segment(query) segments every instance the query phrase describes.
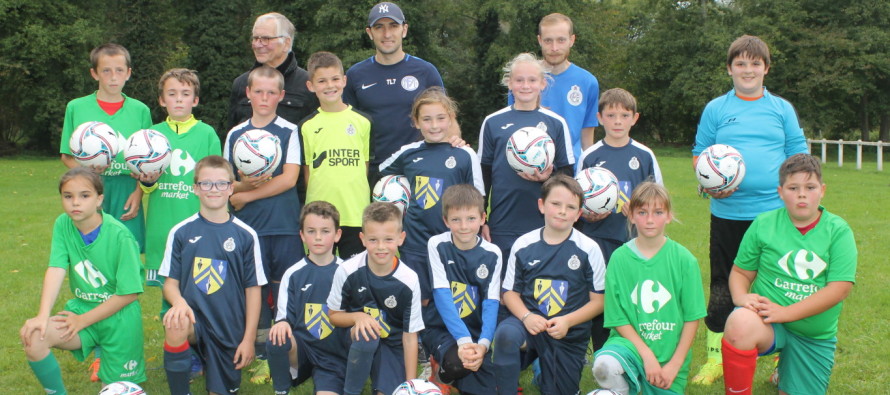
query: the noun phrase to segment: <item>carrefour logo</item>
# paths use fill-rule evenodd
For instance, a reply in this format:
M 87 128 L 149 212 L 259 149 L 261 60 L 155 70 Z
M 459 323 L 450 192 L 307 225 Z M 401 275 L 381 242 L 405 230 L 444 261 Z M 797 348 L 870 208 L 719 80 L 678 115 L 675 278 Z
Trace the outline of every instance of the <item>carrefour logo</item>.
M 172 159 L 170 167 L 170 171 L 173 176 L 178 176 L 188 174 L 194 169 L 196 162 L 190 155 L 188 152 L 181 149 L 175 149 L 173 152 Z
M 803 280 L 813 279 L 817 277 L 825 270 L 827 266 L 826 262 L 819 257 L 815 252 L 804 250 L 798 250 L 793 259 L 793 267 L 790 260 L 793 250 L 786 253 L 778 262 L 779 267 L 787 274 Z
M 74 271 L 85 281 L 95 288 L 99 288 L 105 285 L 108 281 L 106 277 L 88 260 L 77 262 L 74 267 Z
M 671 293 L 659 282 L 647 279 L 640 284 L 637 284 L 630 295 L 632 303 L 642 308 L 645 313 L 650 314 L 661 310 L 672 298 Z

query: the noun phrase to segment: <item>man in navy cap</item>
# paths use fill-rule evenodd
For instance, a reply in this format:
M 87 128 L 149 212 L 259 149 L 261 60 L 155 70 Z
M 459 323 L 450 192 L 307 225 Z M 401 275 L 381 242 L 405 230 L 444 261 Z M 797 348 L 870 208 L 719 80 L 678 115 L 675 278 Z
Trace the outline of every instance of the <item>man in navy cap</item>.
M 442 78 L 434 65 L 422 59 L 406 54 L 403 49 L 402 40 L 407 36 L 408 26 L 403 13 L 399 6 L 390 2 L 384 2 L 376 5 L 371 9 L 365 31 L 376 47 L 375 55 L 352 66 L 347 72 L 347 85 L 344 91 L 344 101 L 371 116 L 371 153 L 369 181 L 373 184 L 379 177 L 379 165 L 404 145 L 420 139 L 420 131 L 411 124 L 410 111 L 414 99 L 419 93 L 432 86 L 443 86 Z

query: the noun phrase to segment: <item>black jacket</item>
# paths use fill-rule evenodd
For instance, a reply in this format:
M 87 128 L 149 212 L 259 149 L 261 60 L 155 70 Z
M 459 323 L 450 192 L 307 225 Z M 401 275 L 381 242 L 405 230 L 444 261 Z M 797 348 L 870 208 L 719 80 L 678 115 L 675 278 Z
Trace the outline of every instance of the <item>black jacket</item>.
M 276 68 L 284 75 L 285 97 L 279 104 L 276 113 L 280 116 L 292 123 L 297 124 L 304 118 L 316 110 L 319 105 L 316 95 L 308 90 L 306 83 L 308 79 L 308 74 L 306 70 L 298 66 L 293 52 L 289 52 L 286 60 Z M 250 118 L 252 114 L 250 103 L 246 96 L 246 91 L 249 71 L 237 77 L 233 82 L 230 96 L 229 115 L 229 129 Z M 251 70 L 263 65 L 256 62 Z

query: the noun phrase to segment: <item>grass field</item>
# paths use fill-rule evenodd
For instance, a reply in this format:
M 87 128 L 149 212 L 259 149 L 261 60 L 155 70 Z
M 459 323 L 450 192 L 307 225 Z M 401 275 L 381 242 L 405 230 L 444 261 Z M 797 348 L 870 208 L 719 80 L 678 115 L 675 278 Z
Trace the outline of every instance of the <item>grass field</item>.
M 841 318 L 837 354 L 829 394 L 858 394 L 885 393 L 890 385 L 890 339 L 890 295 L 886 284 L 890 283 L 890 273 L 885 265 L 890 251 L 888 226 L 890 201 L 890 169 L 882 173 L 876 172 L 874 161 L 864 163 L 863 170 L 857 171 L 850 161 L 841 169 L 830 159 L 824 170 L 828 189 L 823 203 L 830 210 L 846 219 L 856 234 L 859 256 L 857 283 L 847 301 Z M 53 220 L 62 212 L 57 191 L 57 179 L 65 169 L 56 158 L 0 159 L 4 174 L 0 181 L 0 215 L 4 225 L 0 231 L 0 243 L 3 247 L 0 269 L 0 293 L 5 301 L 5 320 L 0 326 L 2 352 L 0 363 L 0 393 L 39 393 L 39 385 L 27 365 L 17 336 L 23 322 L 37 312 L 43 275 L 48 257 Z M 708 201 L 696 197 L 688 150 L 656 150 L 667 185 L 672 194 L 677 221 L 669 226 L 669 236 L 688 248 L 700 260 L 706 293 L 708 273 Z M 162 359 L 162 328 L 157 318 L 161 298 L 159 288 L 148 288 L 141 298 L 145 323 L 145 344 L 149 379 L 143 386 L 149 394 L 167 394 Z M 56 351 L 70 394 L 95 394 L 102 387 L 98 384 L 88 382 L 87 362 L 77 362 L 69 353 Z M 775 387 L 767 383 L 768 370 L 764 362 L 757 373 L 754 393 L 776 393 Z M 704 324 L 701 324 L 694 348 L 693 371 L 703 362 Z M 688 386 L 687 394 L 714 394 L 723 392 L 722 381 L 708 387 Z M 257 386 L 248 382 L 245 375 L 241 394 L 271 393 L 271 386 Z M 595 388 L 589 369 L 585 369 L 581 387 L 583 394 Z M 531 373 L 525 372 L 522 383 L 526 394 L 538 394 L 536 388 L 529 383 Z M 56 308 L 72 296 L 65 286 Z M 194 393 L 204 393 L 202 379 L 192 385 Z M 312 391 L 304 385 L 291 393 L 308 394 Z

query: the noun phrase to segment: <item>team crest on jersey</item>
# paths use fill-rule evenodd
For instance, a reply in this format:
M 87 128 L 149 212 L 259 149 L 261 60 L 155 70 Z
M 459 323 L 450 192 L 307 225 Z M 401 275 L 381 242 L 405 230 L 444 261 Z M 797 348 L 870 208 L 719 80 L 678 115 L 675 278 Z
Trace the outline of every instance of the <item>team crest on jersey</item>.
M 566 98 L 569 104 L 573 106 L 577 106 L 581 104 L 583 100 L 583 95 L 578 85 L 573 85 L 570 90 L 567 94 Z
M 543 122 L 539 122 L 536 126 L 536 128 L 540 129 L 545 132 L 549 131 L 548 130 L 546 124 Z
M 381 338 L 387 338 L 390 334 L 391 328 L 386 321 L 386 312 L 375 308 L 369 307 L 364 307 L 363 311 L 370 316 L 375 319 L 381 328 L 379 334 Z
M 413 91 L 419 88 L 419 82 L 417 78 L 413 76 L 409 75 L 402 78 L 401 83 L 402 88 L 408 91 Z
M 640 284 L 635 285 L 630 296 L 633 304 L 641 308 L 645 313 L 649 314 L 654 313 L 662 309 L 672 298 L 671 293 L 666 289 L 664 285 L 659 282 L 647 279 Z
M 478 287 L 454 281 L 451 284 L 451 289 L 453 298 L 453 302 L 461 319 L 473 313 L 477 309 L 479 296 L 478 291 Z
M 456 160 L 454 156 L 449 156 L 449 157 L 445 162 L 445 164 L 446 168 L 451 169 L 453 169 L 456 165 Z
M 225 251 L 230 252 L 234 251 L 234 250 L 236 246 L 234 239 L 230 237 L 223 243 L 223 247 Z
M 317 339 L 322 340 L 332 333 L 334 328 L 330 321 L 328 314 L 328 308 L 326 304 L 310 303 L 306 303 L 304 309 L 304 323 L 309 333 Z
M 629 203 L 630 198 L 631 194 L 631 187 L 630 182 L 626 181 L 619 181 L 618 199 L 616 205 L 616 213 L 621 213 L 625 205 Z
M 384 305 L 388 308 L 392 309 L 396 307 L 397 305 L 397 301 L 393 294 L 389 296 L 384 301 Z
M 577 255 L 572 255 L 570 259 L 569 259 L 567 263 L 569 268 L 572 270 L 577 270 L 580 266 L 581 262 Z
M 349 124 L 345 131 L 347 135 L 352 136 L 356 134 L 356 129 L 353 124 Z
M 443 189 L 444 180 L 438 178 L 422 176 L 415 176 L 415 186 L 414 197 L 418 204 L 425 210 L 434 206 L 439 202 Z
M 780 268 L 787 274 L 798 278 L 802 280 L 807 280 L 816 278 L 825 270 L 827 266 L 826 262 L 819 257 L 815 252 L 804 250 L 798 250 L 793 259 L 789 259 L 794 251 L 789 251 L 777 262 Z
M 224 284 L 228 270 L 228 262 L 224 260 L 217 260 L 208 258 L 196 257 L 194 260 L 192 273 L 194 282 L 202 292 L 208 295 L 212 294 L 219 290 Z
M 639 169 L 640 165 L 640 163 L 637 157 L 635 156 L 633 157 L 632 157 L 628 163 L 629 168 L 633 170 L 635 170 Z
M 489 270 L 485 264 L 481 264 L 477 269 L 476 272 L 476 276 L 481 279 L 486 279 L 489 275 Z
M 536 279 L 535 282 L 533 295 L 540 311 L 549 317 L 553 316 L 559 313 L 565 306 L 568 289 L 568 281 L 559 280 Z

